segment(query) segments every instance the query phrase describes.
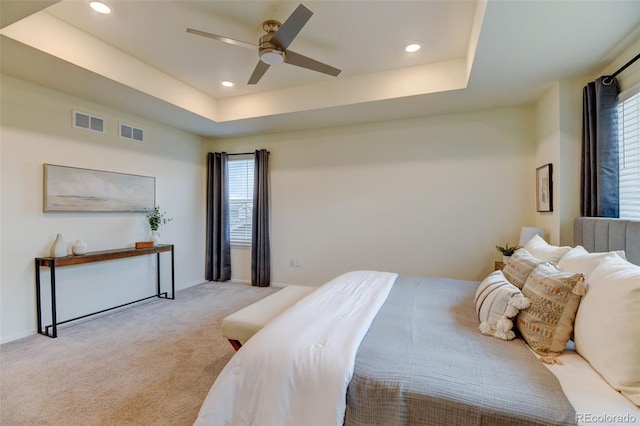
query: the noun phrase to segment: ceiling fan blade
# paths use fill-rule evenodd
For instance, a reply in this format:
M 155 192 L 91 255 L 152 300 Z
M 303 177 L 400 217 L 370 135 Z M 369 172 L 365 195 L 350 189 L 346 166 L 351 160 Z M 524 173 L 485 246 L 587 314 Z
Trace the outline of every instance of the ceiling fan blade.
M 233 45 L 247 48 L 256 50 L 259 46 L 253 44 L 222 36 L 202 31 L 190 28 L 187 28 L 186 31 L 190 33 L 213 39 L 229 44 Z
M 260 60 L 256 66 L 248 82 L 248 84 L 256 84 L 270 67 L 270 65 L 265 63 Z
M 277 45 L 286 50 L 293 40 L 311 17 L 314 13 L 303 4 L 300 4 L 292 14 L 287 19 L 271 39 L 270 42 Z
M 338 76 L 341 70 L 305 56 L 289 50 L 286 53 L 286 57 L 285 62 L 289 64 L 297 66 L 315 71 L 327 74 L 333 76 Z

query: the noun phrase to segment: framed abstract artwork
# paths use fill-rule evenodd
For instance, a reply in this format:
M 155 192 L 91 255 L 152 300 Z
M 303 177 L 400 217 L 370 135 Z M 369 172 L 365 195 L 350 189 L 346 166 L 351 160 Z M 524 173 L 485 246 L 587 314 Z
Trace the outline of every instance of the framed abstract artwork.
M 536 208 L 537 212 L 553 212 L 553 196 L 552 173 L 552 164 L 550 163 L 536 168 Z
M 153 209 L 155 205 L 155 178 L 153 177 L 87 169 L 49 164 L 44 164 L 44 193 L 43 208 L 44 212 L 129 212 L 148 211 Z

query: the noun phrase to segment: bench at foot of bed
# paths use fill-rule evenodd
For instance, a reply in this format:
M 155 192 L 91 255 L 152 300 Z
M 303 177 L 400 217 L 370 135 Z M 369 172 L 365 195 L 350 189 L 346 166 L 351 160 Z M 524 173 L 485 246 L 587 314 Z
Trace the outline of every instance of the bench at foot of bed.
M 222 334 L 231 344 L 236 351 L 251 337 L 262 328 L 271 320 L 291 306 L 316 289 L 315 287 L 290 285 L 258 301 L 224 318 L 222 322 Z

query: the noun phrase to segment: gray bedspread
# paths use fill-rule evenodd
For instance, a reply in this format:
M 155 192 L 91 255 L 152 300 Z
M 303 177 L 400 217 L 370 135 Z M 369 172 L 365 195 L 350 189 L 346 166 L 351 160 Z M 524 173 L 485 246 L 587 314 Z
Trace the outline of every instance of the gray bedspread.
M 507 342 L 480 334 L 473 299 L 478 282 L 437 278 L 415 278 L 399 277 L 361 344 L 356 357 L 354 374 L 348 389 L 345 424 L 349 426 L 362 425 L 526 425 L 575 424 L 575 413 L 556 379 L 520 339 Z

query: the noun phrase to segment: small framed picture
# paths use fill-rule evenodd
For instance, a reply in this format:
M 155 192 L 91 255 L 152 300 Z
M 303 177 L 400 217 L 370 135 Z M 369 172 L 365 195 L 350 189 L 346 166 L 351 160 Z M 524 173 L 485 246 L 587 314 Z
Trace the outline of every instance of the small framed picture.
M 537 212 L 553 212 L 553 195 L 552 172 L 552 164 L 550 163 L 536 168 L 536 206 Z

